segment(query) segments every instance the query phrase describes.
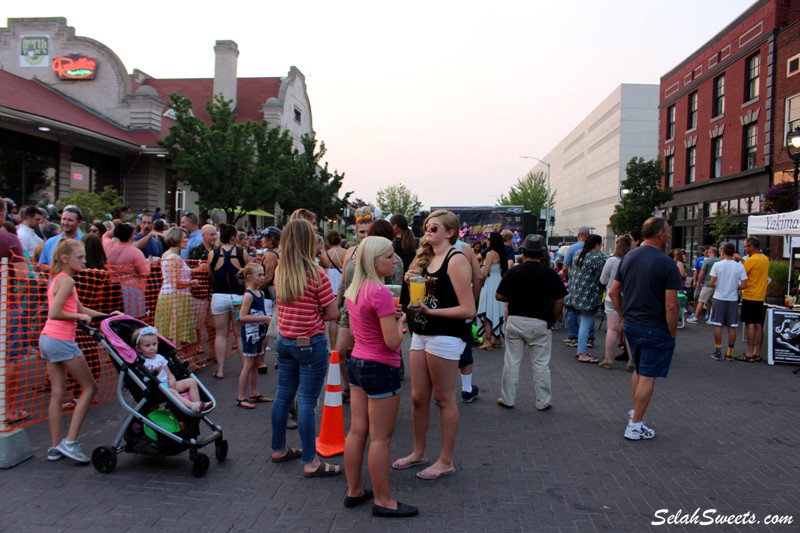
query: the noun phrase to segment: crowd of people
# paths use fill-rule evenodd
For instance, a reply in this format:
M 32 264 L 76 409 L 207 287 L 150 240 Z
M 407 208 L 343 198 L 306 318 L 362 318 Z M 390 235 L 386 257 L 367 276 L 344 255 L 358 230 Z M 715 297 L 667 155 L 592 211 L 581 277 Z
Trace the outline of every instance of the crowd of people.
M 452 475 L 460 414 L 455 389 L 460 375 L 461 402 L 471 403 L 481 391 L 472 381 L 473 344 L 484 350 L 503 349 L 504 361 L 497 406 L 514 409 L 522 358 L 531 357 L 536 410 L 552 409 L 550 366 L 553 332 L 566 310 L 566 344 L 576 349 L 576 361 L 608 369 L 622 359 L 632 374 L 632 407 L 623 437 L 630 440 L 651 439 L 656 433 L 642 422 L 657 378 L 668 376 L 680 310 L 678 293 L 689 287 L 697 303 L 690 324 L 707 306 L 715 336 L 714 359 L 721 359 L 721 329 L 730 328 L 726 358 L 733 360 L 739 291 L 743 289 L 742 319 L 748 327 L 748 348 L 739 361 L 759 361 L 767 265 L 756 238 L 747 239 L 745 262 L 730 243 L 706 251 L 690 277 L 682 250 L 664 253 L 672 232 L 664 218 L 648 218 L 641 231 L 619 237 L 610 256 L 602 252 L 602 238 L 583 227 L 561 261 L 553 261 L 543 238 L 533 233 L 520 242 L 510 231 L 489 231 L 484 244 L 460 241 L 458 217 L 448 210 L 435 210 L 424 220 L 422 238 L 414 237 L 403 214 L 382 218 L 372 206 L 361 206 L 355 213 L 355 239 L 351 242 L 335 230 L 320 236 L 314 212 L 297 209 L 283 228 L 271 227 L 249 234 L 227 224 L 200 226 L 194 213 L 184 213 L 179 226 L 145 210 L 129 222 L 123 219 L 85 224 L 79 207 L 64 206 L 55 230 L 45 220 L 54 214 L 31 205 L 6 218 L 7 202 L 0 202 L 0 214 L 8 221 L 0 233 L 0 256 L 10 258 L 18 277 L 46 273 L 48 314 L 39 338 L 39 356 L 46 362 L 51 394 L 48 414 L 51 436 L 48 460 L 67 458 L 89 463 L 77 439 L 98 385 L 76 341 L 76 322 L 111 313 L 123 313 L 153 324 L 135 334 L 135 346 L 171 394 L 187 393 L 185 407 L 201 413 L 212 406 L 199 400 L 196 383 L 173 379 L 156 352 L 158 331 L 186 354 L 210 338 L 205 326 L 209 310 L 213 322 L 215 378 L 224 380 L 230 329 L 238 333 L 234 348 L 241 360 L 236 406 L 255 410 L 256 404 L 271 402 L 271 461 L 278 463 L 300 458 L 304 477 L 347 476 L 346 508 L 372 501 L 372 514 L 383 517 L 413 517 L 419 509 L 393 499 L 387 472 L 417 468 L 416 478 L 430 481 Z M 343 466 L 322 461 L 316 452 L 316 410 L 333 349 L 340 354 L 343 394 L 351 413 Z M 410 453 L 391 461 L 390 452 L 405 375 L 410 376 L 413 441 Z M 258 374 L 267 372 L 265 354 L 270 337 L 277 357 L 278 385 L 273 398 L 259 392 Z M 115 269 L 104 288 L 103 309 L 92 291 L 81 290 L 88 269 L 101 277 L 110 264 Z M 66 434 L 61 429 L 68 373 L 81 388 Z M 437 457 L 428 456 L 427 440 L 432 408 L 439 409 L 441 447 Z M 592 357 L 598 311 L 605 313 L 607 329 L 603 359 Z M 412 301 L 409 285 L 424 282 L 424 297 Z M 409 330 L 411 335 L 407 369 L 400 348 Z M 288 445 L 287 429 L 297 428 L 301 447 Z M 361 474 L 366 453 L 371 489 L 365 488 Z M 155 267 L 161 273 L 157 291 L 148 291 Z M 157 292 L 156 302 L 148 302 L 148 292 Z

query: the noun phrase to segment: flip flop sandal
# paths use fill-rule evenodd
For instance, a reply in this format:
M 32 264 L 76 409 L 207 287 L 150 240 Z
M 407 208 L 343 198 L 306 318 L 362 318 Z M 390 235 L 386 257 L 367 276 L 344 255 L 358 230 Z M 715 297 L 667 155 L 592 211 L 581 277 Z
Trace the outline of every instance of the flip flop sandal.
M 272 457 L 271 460 L 274 463 L 279 463 L 291 460 L 302 457 L 302 450 L 289 447 L 288 446 L 285 454 L 276 458 L 277 457 Z
M 403 459 L 399 459 L 393 462 L 391 466 L 394 470 L 403 470 L 418 466 L 425 465 L 430 461 L 426 458 L 418 460 L 404 461 Z
M 304 472 L 303 476 L 306 478 L 323 477 L 329 477 L 339 475 L 344 471 L 341 466 L 323 462 L 320 462 L 319 466 L 312 472 Z
M 583 363 L 589 363 L 596 364 L 600 361 L 599 360 L 593 357 L 590 357 L 586 359 L 578 359 L 578 362 Z
M 253 396 L 249 398 L 252 403 L 266 403 L 273 402 L 273 398 L 267 397 L 260 394 L 259 395 Z
M 760 355 L 758 356 L 754 356 L 751 358 L 751 362 L 763 362 L 764 360 Z
M 251 409 L 255 409 L 255 405 L 246 399 L 236 399 L 237 406 L 241 408 L 251 410 Z
M 433 471 L 426 469 L 417 473 L 416 477 L 422 480 L 433 480 L 448 476 L 456 472 L 455 466 L 451 469 L 439 472 Z
M 735 355 L 734 360 L 744 362 L 753 363 L 754 361 L 754 357 L 748 357 L 747 355 L 741 354 L 743 355 L 736 356 Z

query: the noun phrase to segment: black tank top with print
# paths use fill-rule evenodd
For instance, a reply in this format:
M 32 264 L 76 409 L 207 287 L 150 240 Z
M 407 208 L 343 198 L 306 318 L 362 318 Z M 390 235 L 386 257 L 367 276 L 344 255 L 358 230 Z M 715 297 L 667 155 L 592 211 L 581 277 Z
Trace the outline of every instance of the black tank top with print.
M 426 267 L 422 273 L 426 280 L 426 287 L 424 304 L 431 309 L 440 309 L 457 307 L 459 304 L 455 290 L 447 273 L 450 259 L 455 255 L 463 253 L 452 247 L 448 252 L 441 266 L 435 273 L 429 273 Z M 464 338 L 465 324 L 464 319 L 457 319 L 431 316 L 415 313 L 411 326 L 412 333 L 427 335 L 450 336 L 460 338 Z

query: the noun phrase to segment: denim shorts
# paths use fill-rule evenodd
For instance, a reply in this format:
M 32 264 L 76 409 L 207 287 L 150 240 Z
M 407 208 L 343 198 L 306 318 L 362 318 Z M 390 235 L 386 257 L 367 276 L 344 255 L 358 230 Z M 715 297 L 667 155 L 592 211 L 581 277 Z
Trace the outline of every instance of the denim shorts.
M 644 327 L 625 324 L 624 333 L 629 345 L 631 359 L 638 374 L 645 377 L 661 377 L 666 378 L 671 364 L 675 346 L 675 339 L 670 335 L 668 330 L 654 327 Z
M 400 367 L 393 367 L 379 362 L 355 358 L 351 356 L 347 361 L 346 368 L 349 382 L 352 387 L 359 387 L 363 389 L 368 398 L 375 399 L 388 398 L 401 393 Z
M 83 355 L 76 342 L 72 339 L 71 341 L 51 338 L 45 335 L 40 335 L 39 342 L 39 347 L 40 357 L 46 361 L 52 363 L 57 363 L 69 361 L 76 357 L 82 357 Z

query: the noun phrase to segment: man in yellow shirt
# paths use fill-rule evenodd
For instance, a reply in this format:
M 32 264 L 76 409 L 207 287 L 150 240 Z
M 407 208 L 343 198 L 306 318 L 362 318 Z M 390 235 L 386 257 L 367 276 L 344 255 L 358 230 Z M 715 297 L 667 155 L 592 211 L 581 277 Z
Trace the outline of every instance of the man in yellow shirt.
M 761 252 L 759 239 L 755 237 L 748 237 L 745 242 L 744 249 L 748 256 L 744 264 L 747 280 L 747 286 L 742 292 L 741 318 L 745 325 L 747 333 L 747 350 L 745 354 L 735 357 L 737 361 L 752 362 L 762 362 L 761 349 L 763 334 L 764 304 L 768 279 L 769 259 Z

